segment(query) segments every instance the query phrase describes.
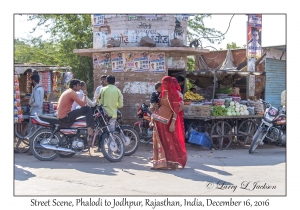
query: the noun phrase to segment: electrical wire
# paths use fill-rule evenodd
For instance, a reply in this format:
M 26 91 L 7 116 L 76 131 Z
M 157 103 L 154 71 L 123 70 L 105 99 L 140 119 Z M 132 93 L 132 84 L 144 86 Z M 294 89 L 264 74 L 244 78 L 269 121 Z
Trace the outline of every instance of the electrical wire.
M 231 22 L 233 17 L 235 16 L 233 14 L 231 18 L 232 19 L 230 19 L 228 27 L 225 33 L 221 34 L 220 36 L 214 37 L 199 37 L 202 38 L 219 38 L 227 33 L 230 27 Z

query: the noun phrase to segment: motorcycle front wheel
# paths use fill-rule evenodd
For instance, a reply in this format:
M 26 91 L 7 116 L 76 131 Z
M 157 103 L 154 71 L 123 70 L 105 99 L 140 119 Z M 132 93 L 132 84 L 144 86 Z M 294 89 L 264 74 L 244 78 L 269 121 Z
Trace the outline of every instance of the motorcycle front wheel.
M 121 126 L 121 130 L 122 129 L 125 136 L 125 137 L 129 138 L 130 142 L 129 145 L 125 146 L 125 156 L 128 156 L 135 153 L 137 150 L 139 146 L 139 136 L 137 132 L 132 127 L 128 126 Z
M 256 132 L 253 137 L 251 144 L 249 148 L 249 153 L 252 154 L 256 149 L 259 144 L 259 143 L 263 141 L 263 139 L 262 139 L 265 134 L 266 130 L 265 132 L 261 126 Z
M 120 136 L 114 133 L 112 135 L 114 139 L 112 139 L 111 135 L 107 134 L 104 138 L 103 136 L 100 143 L 101 147 L 101 151 L 106 159 L 110 161 L 111 162 L 119 162 L 121 161 L 123 157 L 125 152 L 124 149 L 124 144 Z
M 59 153 L 59 152 L 54 150 L 46 149 L 41 146 L 41 142 L 43 144 L 47 144 L 47 139 L 51 136 L 52 130 L 48 129 L 42 129 L 36 133 L 31 139 L 30 137 L 30 150 L 34 157 L 42 161 L 49 161 L 53 160 L 58 157 Z M 52 137 L 53 140 L 54 138 L 56 142 L 59 142 L 60 137 L 57 133 Z M 50 141 L 50 145 L 56 146 L 58 144 L 51 144 L 51 142 Z

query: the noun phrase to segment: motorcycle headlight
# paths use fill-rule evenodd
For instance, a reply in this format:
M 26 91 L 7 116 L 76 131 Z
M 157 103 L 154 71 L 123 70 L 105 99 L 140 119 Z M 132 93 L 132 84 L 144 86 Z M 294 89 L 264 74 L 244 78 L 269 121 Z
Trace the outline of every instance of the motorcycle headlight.
M 268 113 L 265 114 L 265 118 L 268 122 L 272 122 L 275 118 L 275 115 L 274 117 L 269 115 Z

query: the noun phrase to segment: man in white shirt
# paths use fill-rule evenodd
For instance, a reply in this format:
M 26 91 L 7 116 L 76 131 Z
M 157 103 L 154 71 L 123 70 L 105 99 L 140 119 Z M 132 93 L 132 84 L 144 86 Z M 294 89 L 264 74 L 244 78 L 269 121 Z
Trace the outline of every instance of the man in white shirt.
M 81 89 L 80 90 L 76 92 L 79 98 L 82 100 L 84 94 L 85 95 L 87 95 L 86 84 L 84 81 L 81 81 L 80 84 L 81 85 Z M 96 102 L 93 102 L 86 96 L 86 100 L 88 105 L 92 107 L 94 107 L 96 104 Z M 76 109 L 81 107 L 74 101 L 73 105 L 72 106 L 71 111 L 75 110 Z
M 107 86 L 106 77 L 107 77 L 106 75 L 102 75 L 100 79 L 101 79 L 101 85 L 96 88 L 94 95 L 93 102 L 97 102 L 99 100 L 101 88 Z
M 83 83 L 85 82 L 82 81 L 80 82 L 81 88 L 78 92 L 77 90 L 76 93 L 78 96 L 80 100 L 82 100 L 84 92 L 83 94 L 82 86 L 85 85 Z M 74 100 L 74 102 L 72 106 L 71 111 L 75 110 L 78 105 Z

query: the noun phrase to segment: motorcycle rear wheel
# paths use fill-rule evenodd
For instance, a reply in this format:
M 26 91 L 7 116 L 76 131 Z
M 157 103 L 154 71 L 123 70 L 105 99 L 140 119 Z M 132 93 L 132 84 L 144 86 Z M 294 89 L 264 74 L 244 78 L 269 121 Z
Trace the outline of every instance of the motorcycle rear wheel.
M 50 137 L 52 132 L 52 130 L 48 129 L 44 128 L 46 129 L 42 129 L 35 134 L 31 139 L 30 137 L 30 150 L 34 157 L 42 161 L 51 161 L 58 157 L 59 153 L 58 151 L 46 149 L 44 148 L 40 145 L 41 141 L 46 139 Z M 57 133 L 52 137 L 55 138 L 59 142 L 60 137 Z
M 261 130 L 264 128 L 259 128 L 256 132 L 253 137 L 253 139 L 249 148 L 249 153 L 252 154 L 256 149 L 259 144 L 259 143 L 263 141 L 262 137 L 265 135 L 265 131 Z
M 130 139 L 130 144 L 126 146 L 125 147 L 125 151 L 124 155 L 127 156 L 129 156 L 135 153 L 139 147 L 139 141 L 140 141 L 138 133 L 130 126 L 121 126 L 121 128 L 123 131 L 124 135 Z
M 124 148 L 124 144 L 120 136 L 114 133 L 115 134 L 112 134 L 115 139 L 115 141 L 113 141 L 112 137 L 109 135 L 108 135 L 102 139 L 100 143 L 101 147 L 101 151 L 106 159 L 111 162 L 120 162 L 124 156 L 125 151 Z M 114 150 L 116 151 L 113 151 Z

